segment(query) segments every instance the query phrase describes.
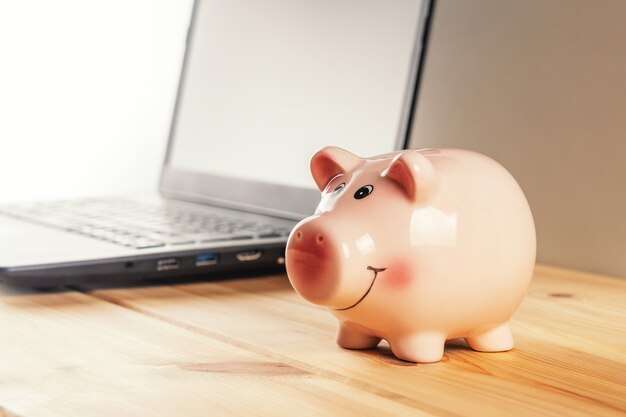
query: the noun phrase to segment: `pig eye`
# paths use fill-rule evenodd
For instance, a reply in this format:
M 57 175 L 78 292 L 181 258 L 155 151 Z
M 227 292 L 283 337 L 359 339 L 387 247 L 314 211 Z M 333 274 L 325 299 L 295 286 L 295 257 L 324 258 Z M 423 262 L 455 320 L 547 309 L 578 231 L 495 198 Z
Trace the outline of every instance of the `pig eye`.
M 373 190 L 373 186 L 371 185 L 365 185 L 357 190 L 353 197 L 356 199 L 362 199 L 366 197 L 370 194 L 371 194 Z
M 340 184 L 336 186 L 332 192 L 333 194 L 337 194 L 338 193 L 344 188 L 345 188 L 346 184 L 347 183 L 340 183 Z

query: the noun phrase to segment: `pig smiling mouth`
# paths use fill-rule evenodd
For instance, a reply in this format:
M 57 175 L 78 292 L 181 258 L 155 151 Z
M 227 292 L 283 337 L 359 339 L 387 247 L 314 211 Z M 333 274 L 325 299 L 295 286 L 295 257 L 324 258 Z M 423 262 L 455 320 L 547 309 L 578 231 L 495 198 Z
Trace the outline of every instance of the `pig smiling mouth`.
M 356 306 L 364 300 L 371 290 L 379 272 L 383 272 L 388 268 L 376 268 L 368 265 L 367 270 L 370 270 L 374 272 L 374 277 L 369 287 L 362 297 L 357 301 L 353 304 L 348 307 L 342 308 L 333 309 L 333 310 L 338 311 L 344 311 L 352 308 Z

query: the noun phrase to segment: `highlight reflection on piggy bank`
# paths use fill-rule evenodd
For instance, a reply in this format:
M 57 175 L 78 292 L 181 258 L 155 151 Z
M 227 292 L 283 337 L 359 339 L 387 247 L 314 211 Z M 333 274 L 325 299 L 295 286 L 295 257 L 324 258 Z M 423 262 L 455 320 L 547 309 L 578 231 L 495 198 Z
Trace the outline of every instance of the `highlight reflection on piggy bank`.
M 400 359 L 416 362 L 436 362 L 442 358 L 446 339 L 464 338 L 472 349 L 489 352 L 505 351 L 514 347 L 509 323 L 512 315 L 522 301 L 532 276 L 536 249 L 535 229 L 531 212 L 522 191 L 514 179 L 501 165 L 481 154 L 457 149 L 432 149 L 410 150 L 364 159 L 338 147 L 327 147 L 316 153 L 311 160 L 311 173 L 323 196 L 315 214 L 299 223 L 292 232 L 287 245 L 286 264 L 289 279 L 298 293 L 310 302 L 327 307 L 340 322 L 336 342 L 346 349 L 372 349 L 383 339 L 388 341 L 394 354 Z

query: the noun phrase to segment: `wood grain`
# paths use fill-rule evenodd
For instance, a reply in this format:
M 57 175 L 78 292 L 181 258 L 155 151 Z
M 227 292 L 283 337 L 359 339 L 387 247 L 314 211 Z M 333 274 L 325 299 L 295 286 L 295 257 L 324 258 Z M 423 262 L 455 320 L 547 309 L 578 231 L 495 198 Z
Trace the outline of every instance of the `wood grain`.
M 386 344 L 368 351 L 345 351 L 334 344 L 336 324 L 329 312 L 306 303 L 295 294 L 284 276 L 216 282 L 115 289 L 84 288 L 80 291 L 49 294 L 1 290 L 0 303 L 0 355 L 0 407 L 22 417 L 41 415 L 215 415 L 339 415 L 532 416 L 626 416 L 626 281 L 538 265 L 528 297 L 512 321 L 517 348 L 505 353 L 477 353 L 460 344 L 448 344 L 443 362 L 415 365 L 395 359 Z
M 147 316 L 85 294 L 72 292 L 59 294 L 37 294 L 5 295 L 0 298 L 0 328 L 3 336 L 0 345 L 0 403 L 6 415 L 33 416 L 86 416 L 261 415 L 293 416 L 293 408 L 282 406 L 293 403 L 310 415 L 320 415 L 334 402 L 342 414 L 357 416 L 372 412 L 383 413 L 390 410 L 401 415 L 409 410 L 406 406 L 345 385 L 340 382 L 282 363 L 277 363 L 267 357 Z

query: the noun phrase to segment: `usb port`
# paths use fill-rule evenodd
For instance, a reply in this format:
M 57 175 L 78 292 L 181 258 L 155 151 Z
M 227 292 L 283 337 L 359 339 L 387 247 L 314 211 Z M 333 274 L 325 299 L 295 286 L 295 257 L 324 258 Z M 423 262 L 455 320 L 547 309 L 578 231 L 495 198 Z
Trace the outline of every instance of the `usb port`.
M 236 254 L 236 259 L 240 261 L 240 262 L 244 262 L 255 261 L 261 258 L 263 253 L 261 250 L 250 250 L 246 251 L 240 252 Z
M 156 270 L 159 271 L 167 271 L 180 269 L 181 263 L 180 259 L 178 258 L 168 258 L 164 259 L 161 259 L 157 261 Z
M 195 262 L 195 266 L 198 267 L 203 267 L 218 264 L 219 260 L 219 255 L 216 253 L 201 253 L 197 255 L 196 254 Z

